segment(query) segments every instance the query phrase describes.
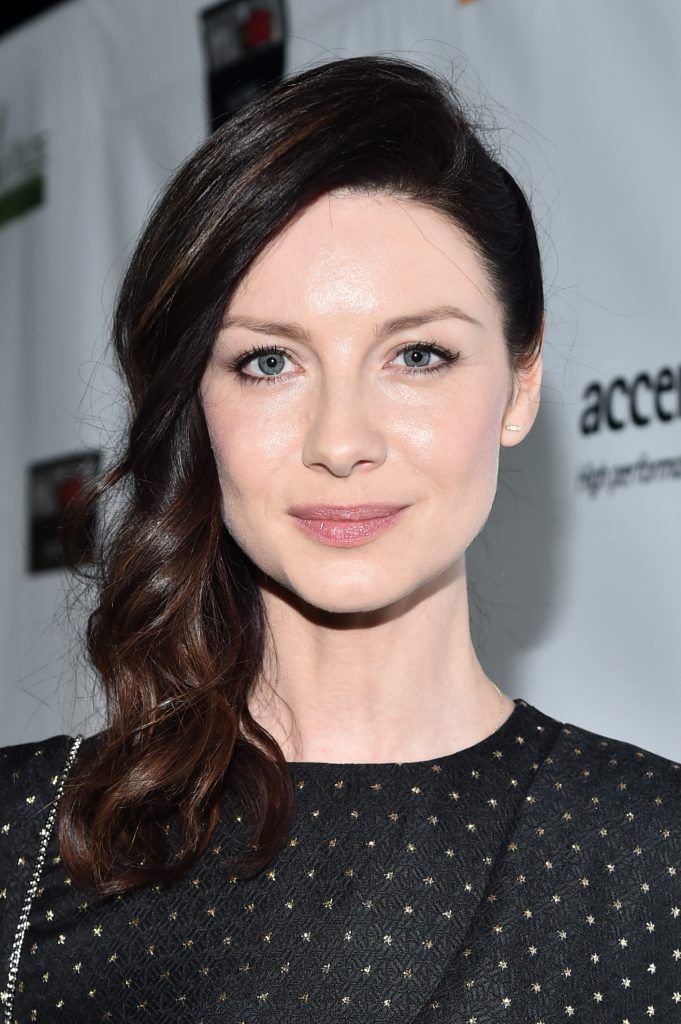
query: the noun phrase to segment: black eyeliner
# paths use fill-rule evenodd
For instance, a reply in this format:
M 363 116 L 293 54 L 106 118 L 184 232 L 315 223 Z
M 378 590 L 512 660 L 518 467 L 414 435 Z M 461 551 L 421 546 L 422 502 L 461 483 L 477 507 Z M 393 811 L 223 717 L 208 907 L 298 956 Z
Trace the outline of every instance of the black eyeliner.
M 280 376 L 256 376 L 242 372 L 243 367 L 259 355 L 273 354 L 282 355 L 293 360 L 292 354 L 286 349 L 275 344 L 255 346 L 227 363 L 228 368 L 237 376 L 240 381 L 246 381 L 250 383 L 271 382 L 278 382 Z M 444 361 L 433 367 L 403 367 L 403 371 L 411 376 L 422 376 L 435 373 L 456 362 L 460 356 L 460 351 L 452 352 L 441 347 L 433 341 L 421 341 L 403 345 L 395 354 L 393 358 L 407 351 L 431 351 Z

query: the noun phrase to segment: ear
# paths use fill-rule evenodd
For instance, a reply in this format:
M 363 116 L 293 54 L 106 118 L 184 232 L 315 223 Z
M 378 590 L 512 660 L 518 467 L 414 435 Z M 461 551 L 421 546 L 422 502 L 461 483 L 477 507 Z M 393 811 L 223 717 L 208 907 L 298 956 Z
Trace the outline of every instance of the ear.
M 517 445 L 527 436 L 535 420 L 539 407 L 543 364 L 540 352 L 534 361 L 528 366 L 513 370 L 513 390 L 502 420 L 500 444 L 508 447 Z M 521 429 L 506 429 L 510 426 Z

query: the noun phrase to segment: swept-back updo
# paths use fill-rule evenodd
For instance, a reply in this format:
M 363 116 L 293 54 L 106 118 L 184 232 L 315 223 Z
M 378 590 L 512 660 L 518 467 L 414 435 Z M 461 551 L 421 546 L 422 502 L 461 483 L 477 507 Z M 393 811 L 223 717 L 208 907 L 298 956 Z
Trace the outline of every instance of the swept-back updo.
M 241 802 L 251 835 L 232 868 L 248 876 L 267 866 L 286 840 L 291 824 L 293 793 L 290 770 L 277 743 L 250 715 L 247 700 L 261 668 L 267 624 L 260 595 L 260 571 L 236 544 L 222 522 L 217 473 L 198 396 L 199 383 L 230 297 L 255 258 L 300 209 L 337 186 L 413 199 L 450 218 L 466 234 L 486 270 L 501 307 L 510 363 L 515 369 L 532 361 L 540 348 L 544 303 L 540 256 L 532 216 L 522 190 L 482 142 L 449 82 L 408 62 L 380 55 L 331 61 L 284 80 L 242 107 L 180 167 L 155 205 L 122 280 L 114 317 L 112 346 L 129 393 L 130 414 L 119 456 L 71 510 L 74 536 L 95 510 L 111 510 L 89 578 L 97 587 L 97 602 L 88 620 L 84 645 L 106 697 L 107 728 L 83 743 L 59 807 L 59 845 L 64 866 L 76 884 L 112 895 L 184 875 L 209 844 L 227 794 Z

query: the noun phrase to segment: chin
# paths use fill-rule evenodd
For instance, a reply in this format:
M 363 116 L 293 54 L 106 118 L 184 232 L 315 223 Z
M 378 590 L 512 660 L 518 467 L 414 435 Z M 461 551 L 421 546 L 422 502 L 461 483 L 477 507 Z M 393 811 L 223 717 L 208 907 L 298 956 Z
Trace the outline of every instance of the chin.
M 316 609 L 321 612 L 336 615 L 356 615 L 376 613 L 390 609 L 396 611 L 398 606 L 405 611 L 408 604 L 416 604 L 430 593 L 433 587 L 437 588 L 442 577 L 442 571 L 438 570 L 431 576 L 424 577 L 422 571 L 409 573 L 409 566 L 402 566 L 398 577 L 386 579 L 386 567 L 384 562 L 375 574 L 364 575 L 360 578 L 339 577 L 338 573 L 333 574 L 331 579 L 320 580 L 317 586 L 313 575 L 307 575 L 300 585 L 294 575 L 283 586 L 294 599 L 304 603 L 308 609 Z
M 377 613 L 385 608 L 390 606 L 393 602 L 376 602 L 376 598 L 364 602 L 350 601 L 343 603 L 329 599 L 328 601 L 308 602 L 310 606 L 315 608 L 319 612 L 335 616 L 348 615 L 369 615 Z

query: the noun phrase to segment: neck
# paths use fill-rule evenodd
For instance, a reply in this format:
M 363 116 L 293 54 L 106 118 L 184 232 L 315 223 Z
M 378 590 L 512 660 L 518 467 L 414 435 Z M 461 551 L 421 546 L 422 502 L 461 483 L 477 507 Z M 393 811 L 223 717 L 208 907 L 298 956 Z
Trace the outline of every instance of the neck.
M 347 614 L 329 613 L 303 606 L 275 584 L 263 591 L 272 642 L 265 661 L 272 665 L 271 650 L 276 650 L 277 673 L 264 672 L 248 704 L 252 715 L 277 741 L 288 761 L 314 761 L 336 763 L 364 763 L 424 760 L 456 752 L 482 740 L 506 720 L 515 707 L 511 699 L 500 694 L 481 668 L 471 642 L 465 578 L 462 572 L 446 585 L 380 610 Z

